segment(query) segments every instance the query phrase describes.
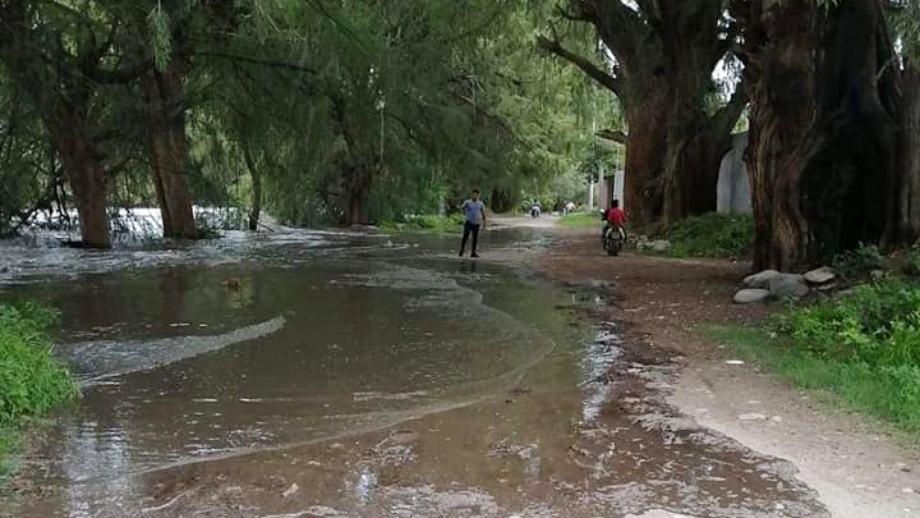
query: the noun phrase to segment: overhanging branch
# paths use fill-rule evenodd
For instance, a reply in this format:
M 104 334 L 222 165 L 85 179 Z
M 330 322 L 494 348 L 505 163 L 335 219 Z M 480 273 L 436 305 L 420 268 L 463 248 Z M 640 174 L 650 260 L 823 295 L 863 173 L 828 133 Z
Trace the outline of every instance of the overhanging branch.
M 587 75 L 615 94 L 619 97 L 623 94 L 623 86 L 621 80 L 617 77 L 606 72 L 583 57 L 568 50 L 556 39 L 550 39 L 544 36 L 537 37 L 537 45 L 541 48 L 571 63 L 579 68 Z

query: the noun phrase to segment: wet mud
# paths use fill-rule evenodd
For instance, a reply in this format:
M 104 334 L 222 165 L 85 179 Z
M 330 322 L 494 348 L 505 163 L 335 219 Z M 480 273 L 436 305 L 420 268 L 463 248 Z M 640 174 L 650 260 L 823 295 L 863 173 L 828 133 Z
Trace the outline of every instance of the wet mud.
M 63 310 L 60 353 L 74 363 L 84 383 L 84 397 L 76 408 L 64 410 L 34 436 L 32 453 L 0 502 L 0 515 L 18 516 L 409 517 L 623 517 L 657 513 L 710 518 L 829 517 L 813 491 L 799 482 L 791 464 L 759 454 L 698 424 L 666 403 L 682 364 L 673 352 L 623 340 L 623 330 L 594 309 L 616 302 L 616 290 L 604 285 L 556 285 L 539 278 L 518 258 L 553 243 L 551 230 L 498 230 L 487 234 L 483 262 L 452 258 L 453 242 L 429 237 L 397 241 L 371 236 L 315 238 L 302 248 L 293 237 L 277 243 L 223 245 L 139 268 L 117 261 L 71 277 L 48 267 L 8 278 L 2 295 L 39 297 Z

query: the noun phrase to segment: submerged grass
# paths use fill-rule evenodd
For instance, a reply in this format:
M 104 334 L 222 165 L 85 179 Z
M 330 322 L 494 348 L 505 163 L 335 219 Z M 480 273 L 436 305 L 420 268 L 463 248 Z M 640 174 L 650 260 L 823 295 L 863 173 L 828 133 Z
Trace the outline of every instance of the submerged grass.
M 880 418 L 911 434 L 920 435 L 920 283 L 903 279 L 889 279 L 881 282 L 859 286 L 848 295 L 825 299 L 811 304 L 797 303 L 776 317 L 767 329 L 757 329 L 721 326 L 709 328 L 705 334 L 718 341 L 730 345 L 800 387 L 824 390 L 834 395 L 852 409 Z
M 601 224 L 602 224 L 599 213 L 590 212 L 588 213 L 582 212 L 566 215 L 560 218 L 559 223 L 561 225 L 568 228 L 600 228 Z
M 11 454 L 19 447 L 19 431 L 29 419 L 41 416 L 57 405 L 73 398 L 78 393 L 73 378 L 65 366 L 52 355 L 52 346 L 46 330 L 58 317 L 53 311 L 34 303 L 16 304 L 0 304 L 0 478 L 8 474 L 12 468 Z
M 462 232 L 464 218 L 462 214 L 457 213 L 449 215 L 422 215 L 405 217 L 405 221 L 399 222 L 384 222 L 379 226 L 384 230 L 392 233 L 407 232 L 421 232 L 439 234 L 453 234 Z

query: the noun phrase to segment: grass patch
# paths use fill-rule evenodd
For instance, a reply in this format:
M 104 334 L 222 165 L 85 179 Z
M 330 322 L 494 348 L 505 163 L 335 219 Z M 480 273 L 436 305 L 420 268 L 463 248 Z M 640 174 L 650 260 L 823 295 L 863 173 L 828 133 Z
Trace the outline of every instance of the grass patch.
M 750 256 L 754 239 L 754 224 L 752 216 L 709 213 L 704 215 L 690 217 L 652 233 L 657 239 L 667 239 L 671 245 L 666 255 L 673 257 L 745 258 Z
M 10 455 L 17 450 L 19 443 L 19 433 L 28 420 L 45 414 L 58 404 L 73 399 L 77 393 L 76 386 L 67 368 L 52 355 L 52 344 L 46 330 L 56 321 L 57 314 L 42 306 L 29 303 L 17 305 L 0 304 L 0 478 L 8 474 L 13 467 Z
M 461 232 L 463 228 L 464 216 L 459 213 L 448 215 L 427 215 L 409 216 L 402 222 L 385 222 L 380 224 L 380 228 L 390 233 L 411 232 L 421 232 L 437 234 L 456 234 Z
M 602 221 L 599 213 L 589 212 L 582 212 L 565 215 L 559 219 L 559 224 L 564 227 L 576 229 L 591 228 L 600 228 Z
M 759 362 L 799 387 L 824 390 L 836 396 L 852 409 L 880 418 L 912 434 L 920 434 L 920 283 L 903 279 L 889 279 L 853 288 L 852 293 L 808 304 L 796 303 L 776 317 L 767 329 L 727 327 L 710 328 L 705 332 L 710 338 L 733 346 L 748 357 Z

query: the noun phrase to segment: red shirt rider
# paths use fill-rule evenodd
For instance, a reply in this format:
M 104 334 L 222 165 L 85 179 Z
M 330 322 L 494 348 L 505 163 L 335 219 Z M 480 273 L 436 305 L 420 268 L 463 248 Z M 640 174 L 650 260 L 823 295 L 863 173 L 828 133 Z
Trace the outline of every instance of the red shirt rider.
M 617 205 L 619 204 L 615 202 L 612 207 L 607 210 L 606 215 L 606 221 L 612 226 L 624 226 L 626 222 L 626 217 L 625 212 Z

